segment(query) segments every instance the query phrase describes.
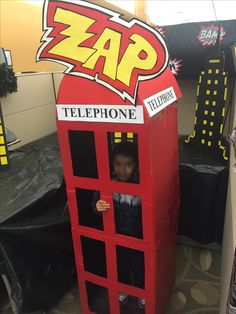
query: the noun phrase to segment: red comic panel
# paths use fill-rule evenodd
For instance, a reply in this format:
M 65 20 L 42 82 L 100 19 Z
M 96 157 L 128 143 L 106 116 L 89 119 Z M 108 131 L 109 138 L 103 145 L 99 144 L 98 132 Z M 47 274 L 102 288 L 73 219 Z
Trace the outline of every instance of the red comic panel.
M 68 73 L 94 80 L 119 94 L 123 99 L 128 98 L 134 105 L 139 81 L 149 80 L 159 75 L 164 71 L 168 64 L 168 52 L 164 41 L 159 32 L 141 21 L 134 19 L 128 22 L 122 19 L 120 14 L 109 9 L 84 1 L 77 0 L 76 2 L 64 0 L 65 1 L 46 1 L 44 5 L 43 24 L 45 33 L 42 38 L 43 43 L 37 54 L 37 60 L 45 59 L 55 61 L 67 66 L 66 74 Z

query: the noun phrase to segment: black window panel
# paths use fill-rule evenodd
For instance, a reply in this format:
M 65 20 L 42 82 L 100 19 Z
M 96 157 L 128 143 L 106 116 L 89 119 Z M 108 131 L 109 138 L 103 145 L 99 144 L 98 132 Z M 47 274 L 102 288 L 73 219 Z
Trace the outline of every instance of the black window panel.
M 103 219 L 102 214 L 97 212 L 96 210 L 96 206 L 95 205 L 96 201 L 100 199 L 100 193 L 97 191 L 82 189 L 77 188 L 76 191 L 77 204 L 79 220 L 79 224 L 83 226 L 84 226 L 101 230 L 104 230 L 103 225 Z
M 118 281 L 121 283 L 134 286 L 139 288 L 144 289 L 145 283 L 145 275 L 144 256 L 144 252 L 137 250 L 136 250 L 121 246 L 117 246 L 116 250 L 117 256 L 117 261 Z
M 73 172 L 74 176 L 93 178 L 98 178 L 98 174 L 96 156 L 94 132 L 90 131 L 85 131 L 69 130 L 69 141 L 71 153 Z
M 97 314 L 110 314 L 109 300 L 108 293 L 108 289 L 104 287 L 98 285 L 87 281 L 86 284 L 87 297 L 88 299 L 89 310 Z
M 142 239 L 143 237 L 142 211 L 141 198 L 137 196 L 132 196 L 124 194 L 113 193 L 113 203 L 115 222 L 116 233 L 136 238 Z
M 83 257 L 84 265 L 84 270 L 86 271 L 102 277 L 107 277 L 106 257 L 105 250 L 105 243 L 102 241 L 96 240 L 82 236 L 81 237 L 81 241 Z

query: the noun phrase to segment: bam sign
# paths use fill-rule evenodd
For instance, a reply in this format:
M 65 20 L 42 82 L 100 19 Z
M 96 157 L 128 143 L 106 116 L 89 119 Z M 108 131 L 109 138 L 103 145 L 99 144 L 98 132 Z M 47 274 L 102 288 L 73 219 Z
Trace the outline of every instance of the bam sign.
M 128 22 L 121 18 L 120 14 L 92 3 L 81 1 L 46 1 L 44 8 L 44 19 L 43 23 L 45 33 L 42 39 L 43 43 L 38 52 L 37 56 L 37 60 L 45 59 L 55 61 L 67 66 L 66 74 L 68 73 L 94 80 L 119 94 L 123 99 L 127 98 L 133 103 L 135 103 L 136 93 L 139 81 L 149 80 L 159 75 L 164 71 L 168 64 L 168 54 L 166 46 L 159 32 L 141 21 L 134 19 Z

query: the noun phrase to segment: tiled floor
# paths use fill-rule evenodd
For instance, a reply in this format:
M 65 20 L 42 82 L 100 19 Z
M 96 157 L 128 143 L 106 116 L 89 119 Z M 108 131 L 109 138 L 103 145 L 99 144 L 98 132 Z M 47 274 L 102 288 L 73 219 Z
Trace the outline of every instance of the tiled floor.
M 176 282 L 169 303 L 167 314 L 197 314 L 201 313 L 210 314 L 219 314 L 219 299 L 220 277 L 220 264 L 221 254 L 220 250 L 213 250 L 178 244 L 177 249 L 176 278 Z M 81 312 L 79 295 L 77 290 L 77 286 L 75 285 L 56 306 L 47 311 L 38 311 L 37 314 L 80 314 Z M 131 299 L 129 303 L 123 307 L 121 313 L 124 314 L 140 314 L 145 312 L 137 309 L 136 300 Z M 8 302 L 5 299 L 5 303 L 0 306 L 0 314 L 12 314 L 12 311 Z M 106 314 L 104 310 L 100 310 L 102 314 Z

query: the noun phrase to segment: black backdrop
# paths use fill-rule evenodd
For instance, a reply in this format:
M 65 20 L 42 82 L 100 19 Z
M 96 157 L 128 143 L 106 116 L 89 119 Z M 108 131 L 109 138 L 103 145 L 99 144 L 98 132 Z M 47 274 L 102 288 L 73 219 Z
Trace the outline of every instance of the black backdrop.
M 217 34 L 219 27 L 220 29 L 220 49 L 225 52 L 226 60 L 226 71 L 233 75 L 234 70 L 234 66 L 231 48 L 232 45 L 236 43 L 236 20 L 231 20 L 227 21 L 207 22 L 190 23 L 161 27 L 160 31 L 163 35 L 169 51 L 171 61 L 176 60 L 171 66 L 172 70 L 177 70 L 176 65 L 176 61 L 180 61 L 181 65 L 177 75 L 178 78 L 197 78 L 204 64 L 205 58 L 218 49 Z

